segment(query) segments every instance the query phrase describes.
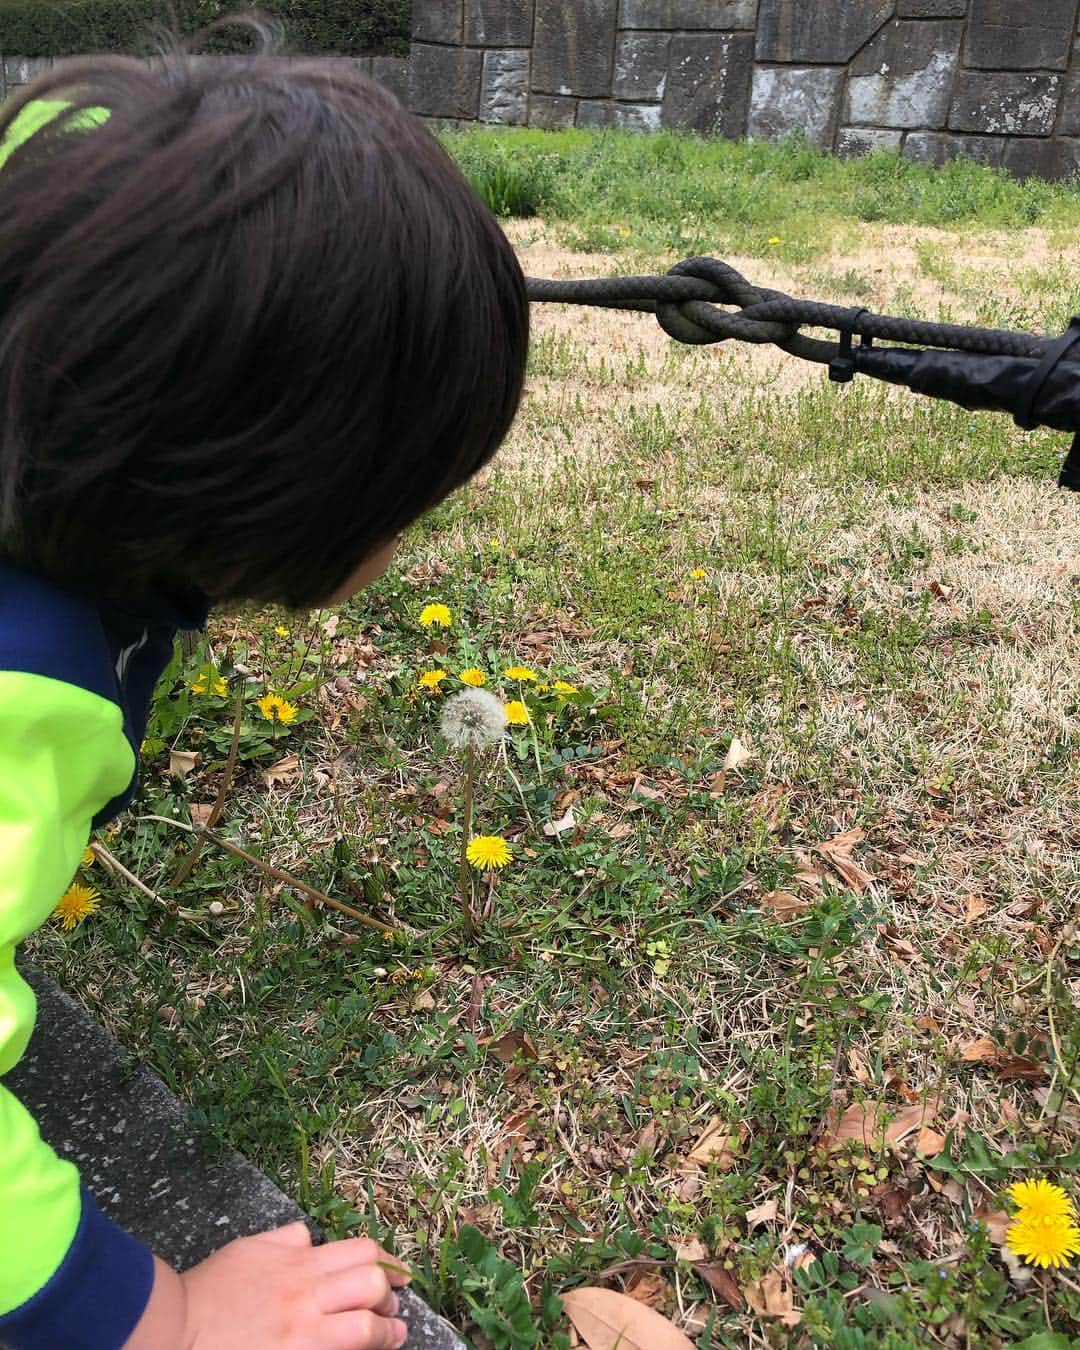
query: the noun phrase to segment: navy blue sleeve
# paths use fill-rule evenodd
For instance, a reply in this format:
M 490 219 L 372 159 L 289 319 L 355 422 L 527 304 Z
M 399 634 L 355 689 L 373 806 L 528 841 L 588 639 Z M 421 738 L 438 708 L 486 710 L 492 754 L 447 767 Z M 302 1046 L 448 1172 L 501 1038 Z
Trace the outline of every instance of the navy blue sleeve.
M 64 1261 L 48 1283 L 26 1302 L 0 1318 L 0 1345 L 9 1350 L 120 1350 L 135 1328 L 149 1300 L 154 1280 L 153 1258 L 149 1249 L 104 1215 L 88 1191 L 83 1188 L 81 1221 Z

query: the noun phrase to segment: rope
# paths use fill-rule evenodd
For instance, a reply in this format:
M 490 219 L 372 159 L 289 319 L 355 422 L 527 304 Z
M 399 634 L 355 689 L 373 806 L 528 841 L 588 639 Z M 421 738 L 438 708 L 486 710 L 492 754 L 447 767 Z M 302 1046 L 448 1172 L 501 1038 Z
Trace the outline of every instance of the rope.
M 576 280 L 525 279 L 530 300 L 580 304 L 653 313 L 666 334 L 686 344 L 707 344 L 733 339 L 758 344 L 773 343 L 789 354 L 826 365 L 842 354 L 839 343 L 806 337 L 799 331 L 802 327 L 833 328 L 845 334 L 848 344 L 853 333 L 870 342 L 875 339 L 982 354 L 1042 358 L 1056 340 L 1019 332 L 922 321 L 797 299 L 778 291 L 752 285 L 738 271 L 718 259 L 697 256 L 676 264 L 667 274 Z

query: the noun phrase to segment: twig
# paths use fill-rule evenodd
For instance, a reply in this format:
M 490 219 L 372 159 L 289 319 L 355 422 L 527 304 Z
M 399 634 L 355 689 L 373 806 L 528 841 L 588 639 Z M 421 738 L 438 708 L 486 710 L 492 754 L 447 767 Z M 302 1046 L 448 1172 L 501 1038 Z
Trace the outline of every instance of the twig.
M 206 823 L 211 828 L 217 825 L 224 810 L 225 801 L 232 784 L 236 766 L 244 705 L 245 682 L 242 677 L 238 680 L 233 732 L 225 767 L 216 798 Z M 202 838 L 197 836 L 191 850 L 181 862 L 170 882 L 170 888 L 176 887 L 186 880 L 197 863 L 202 847 Z
M 474 936 L 476 930 L 476 922 L 472 904 L 472 887 L 467 854 L 472 828 L 476 763 L 476 755 L 471 745 L 465 749 L 463 811 L 459 861 L 459 888 L 462 910 L 469 933 Z
M 181 908 L 173 901 L 167 899 L 153 890 L 136 875 L 128 869 L 101 843 L 94 841 L 89 846 L 91 850 L 104 866 L 113 871 L 143 894 L 169 911 L 190 922 L 195 922 L 200 917 L 191 911 Z

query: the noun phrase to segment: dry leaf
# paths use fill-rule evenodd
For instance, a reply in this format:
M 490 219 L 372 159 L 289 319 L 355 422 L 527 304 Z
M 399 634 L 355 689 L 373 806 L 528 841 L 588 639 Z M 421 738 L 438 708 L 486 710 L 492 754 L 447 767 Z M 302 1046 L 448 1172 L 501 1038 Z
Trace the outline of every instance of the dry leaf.
M 933 1119 L 940 1107 L 937 1099 L 932 1098 L 923 1103 L 918 1103 L 902 1108 L 894 1113 L 887 1104 L 872 1102 L 853 1103 L 837 1118 L 832 1110 L 827 1116 L 821 1139 L 827 1148 L 846 1142 L 853 1141 L 869 1147 L 898 1143 Z M 890 1114 L 893 1118 L 885 1123 Z
M 785 1326 L 792 1327 L 798 1325 L 802 1318 L 802 1313 L 794 1309 L 792 1289 L 785 1276 L 778 1271 L 769 1271 L 761 1280 L 749 1282 L 743 1291 L 751 1308 L 758 1316 L 778 1320 Z
M 271 788 L 277 784 L 288 785 L 294 782 L 299 778 L 301 773 L 299 757 L 295 754 L 289 754 L 266 769 L 263 774 L 263 779 L 266 786 Z
M 519 1054 L 525 1059 L 538 1060 L 538 1052 L 532 1039 L 526 1031 L 514 1029 L 497 1038 L 483 1038 L 478 1041 L 479 1045 L 488 1047 L 493 1055 L 503 1063 L 512 1063 Z
M 1047 1065 L 1024 1057 L 1012 1056 L 1002 1060 L 996 1070 L 996 1076 L 1003 1080 L 1030 1080 L 1041 1079 L 1047 1075 Z
M 967 893 L 962 898 L 965 924 L 972 924 L 986 913 L 989 904 L 982 896 L 972 893 Z
M 672 1294 L 672 1288 L 666 1279 L 654 1270 L 637 1268 L 631 1272 L 627 1278 L 625 1292 L 631 1298 L 649 1307 L 654 1307 L 667 1301 Z
M 431 993 L 427 990 L 421 990 L 412 1001 L 413 1009 L 419 1011 L 430 1011 L 435 1009 L 436 1005 L 435 1000 Z
M 758 1224 L 773 1221 L 777 1218 L 778 1208 L 776 1199 L 770 1199 L 758 1206 L 747 1211 L 745 1216 L 749 1232 Z
M 331 639 L 335 638 L 340 622 L 340 615 L 336 613 L 331 613 L 321 626 L 324 634 Z
M 968 1042 L 960 1048 L 961 1058 L 968 1062 L 996 1062 L 1001 1056 L 1001 1051 L 992 1041 L 984 1037 Z
M 801 911 L 810 908 L 809 903 L 786 891 L 778 890 L 764 893 L 760 899 L 760 908 L 768 914 L 778 919 L 788 918 Z
M 865 832 L 860 828 L 856 827 L 814 847 L 816 851 L 850 888 L 860 893 L 875 879 L 871 874 L 851 859 L 850 852 L 853 846 L 865 840 Z
M 1000 1246 L 1005 1243 L 1007 1229 L 1011 1221 L 1009 1215 L 1003 1210 L 990 1210 L 981 1205 L 972 1212 L 972 1218 L 986 1227 L 991 1240 L 995 1245 Z
M 543 833 L 550 837 L 557 837 L 562 833 L 575 827 L 576 823 L 574 812 L 571 805 L 559 819 L 545 822 L 543 826 Z
M 694 1269 L 724 1303 L 736 1311 L 742 1310 L 744 1301 L 732 1274 L 724 1268 L 722 1261 L 695 1263 Z
M 946 1137 L 938 1132 L 924 1125 L 919 1132 L 915 1145 L 917 1153 L 926 1158 L 933 1158 L 942 1152 L 946 1144 Z
M 189 803 L 189 810 L 192 822 L 198 825 L 208 826 L 214 810 L 214 804 L 210 803 Z
M 653 1350 L 693 1350 L 693 1343 L 660 1314 L 629 1297 L 612 1290 L 591 1286 L 585 1286 L 561 1295 L 564 1311 L 579 1334 L 591 1350 Z
M 916 1028 L 935 1034 L 940 1034 L 941 1027 L 937 1020 L 929 1016 L 925 1016 L 916 1019 L 914 1024 Z
M 707 1249 L 698 1239 L 692 1239 L 687 1242 L 674 1244 L 673 1249 L 677 1259 L 695 1263 L 705 1261 L 709 1254 Z
M 751 756 L 751 751 L 736 737 L 732 737 L 729 747 L 724 759 L 722 767 L 726 773 L 736 769 Z
M 195 769 L 199 758 L 199 753 L 172 749 L 169 756 L 169 773 L 174 776 L 184 778 Z
M 688 1160 L 701 1165 L 716 1164 L 724 1171 L 730 1171 L 737 1162 L 741 1144 L 747 1132 L 746 1127 L 740 1124 L 737 1132 L 733 1133 L 730 1125 L 720 1117 L 716 1117 L 701 1135 L 688 1154 Z

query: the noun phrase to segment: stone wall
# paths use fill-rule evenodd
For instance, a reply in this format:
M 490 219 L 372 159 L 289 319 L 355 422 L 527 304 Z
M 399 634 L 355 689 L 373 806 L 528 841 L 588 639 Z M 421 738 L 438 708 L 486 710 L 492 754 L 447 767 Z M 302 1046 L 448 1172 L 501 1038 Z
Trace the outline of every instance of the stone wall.
M 425 118 L 550 128 L 611 126 L 643 131 L 669 127 L 732 137 L 777 138 L 797 130 L 825 149 L 856 155 L 881 147 L 897 148 L 908 158 L 940 163 L 962 153 L 1023 176 L 1080 177 L 1080 0 L 413 0 L 413 44 L 409 58 L 355 58 Z M 50 64 L 7 55 L 2 62 L 4 95 Z
M 775 138 L 799 130 L 821 147 L 853 155 L 883 146 L 899 148 L 906 157 L 939 163 L 962 152 L 1019 174 L 1062 177 L 1080 174 L 1080 0 L 413 0 L 413 42 L 408 79 L 410 105 L 425 116 L 539 127 L 611 126 L 642 130 L 672 127 L 710 134 Z

